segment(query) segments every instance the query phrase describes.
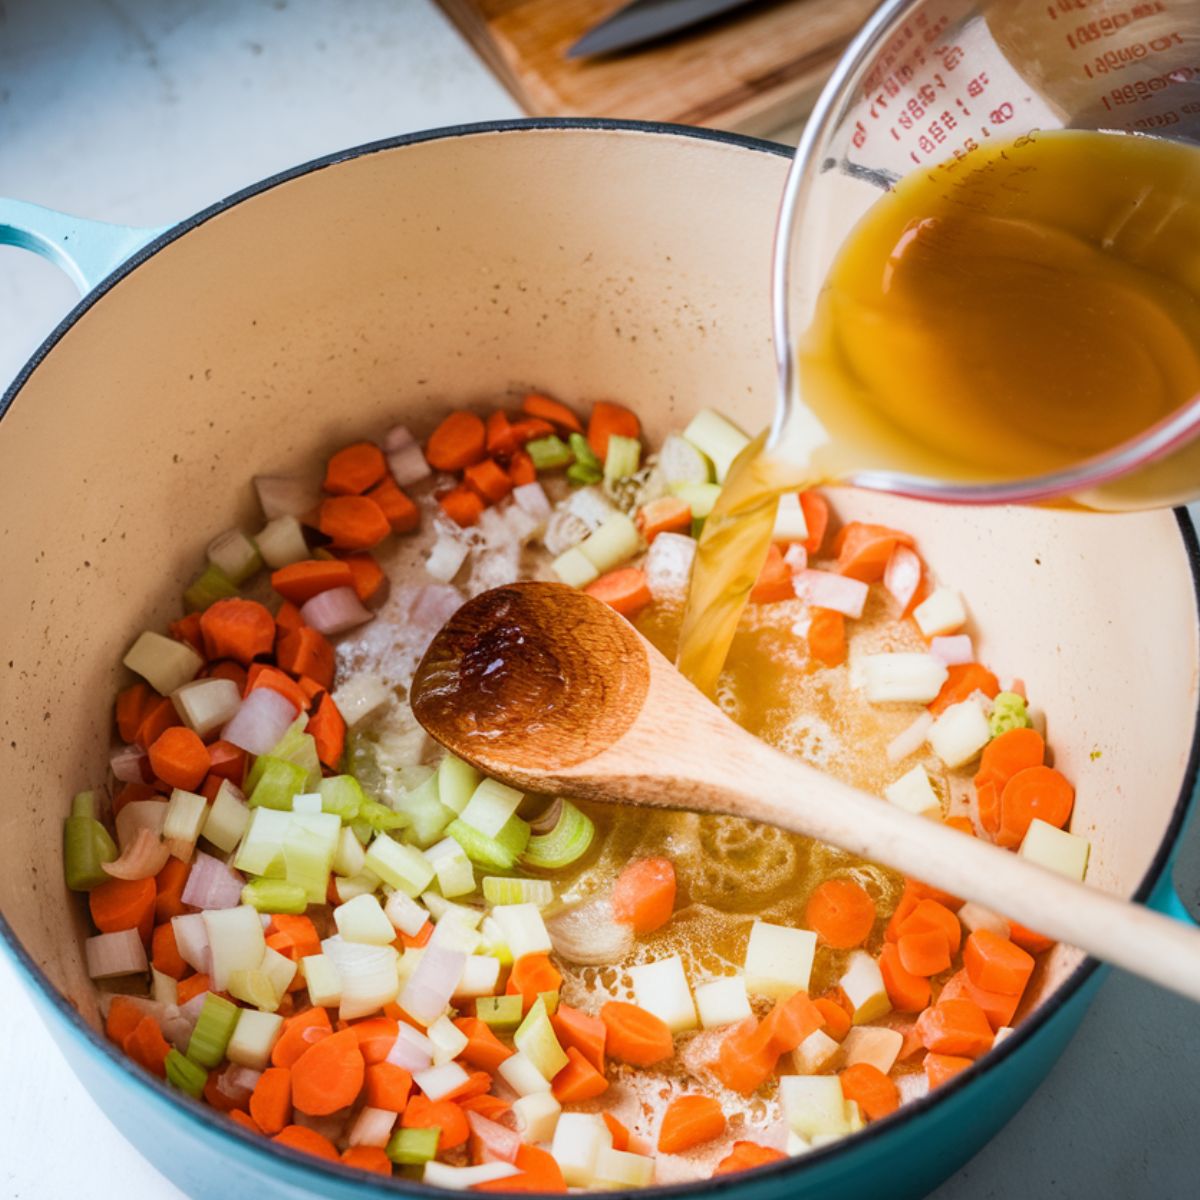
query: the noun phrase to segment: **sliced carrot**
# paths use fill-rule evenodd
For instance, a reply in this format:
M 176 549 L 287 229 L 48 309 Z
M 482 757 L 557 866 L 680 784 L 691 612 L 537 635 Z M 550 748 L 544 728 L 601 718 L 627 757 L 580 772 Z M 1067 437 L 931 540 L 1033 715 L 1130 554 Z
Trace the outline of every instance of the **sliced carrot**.
M 498 409 L 489 414 L 485 426 L 485 448 L 488 455 L 501 457 L 506 460 L 519 449 L 519 443 L 513 432 L 513 426 L 507 413 Z
M 901 934 L 895 944 L 901 966 L 909 973 L 926 979 L 948 970 L 952 964 L 949 944 L 943 931 L 939 929 L 930 929 Z
M 494 1095 L 485 1094 L 472 1097 L 459 1102 L 459 1107 L 466 1111 L 474 1111 L 491 1120 L 498 1120 L 513 1107 L 510 1102 Z
M 978 785 L 976 789 L 978 810 L 980 823 L 986 832 L 994 836 L 999 831 L 1000 815 L 1000 808 L 999 791 L 996 784 L 990 781 Z
M 224 740 L 218 740 L 208 745 L 210 761 L 209 771 L 211 776 L 227 780 L 240 787 L 245 777 L 248 752 Z
M 877 914 L 875 904 L 865 889 L 854 880 L 845 877 L 826 880 L 813 891 L 806 908 L 805 922 L 826 944 L 835 949 L 848 949 L 862 945 L 873 929 Z
M 431 1102 L 425 1096 L 418 1094 L 411 1098 L 401 1118 L 402 1128 L 438 1128 L 440 1132 L 438 1147 L 439 1154 L 466 1142 L 470 1132 L 465 1113 L 458 1105 L 450 1101 Z
M 570 1006 L 560 1003 L 550 1019 L 556 1036 L 564 1049 L 576 1048 L 597 1071 L 603 1074 L 605 1070 L 605 1052 L 606 1030 L 604 1023 L 600 1018 L 586 1014 Z
M 178 948 L 173 925 L 169 921 L 155 927 L 152 936 L 152 964 L 155 970 L 178 981 L 188 973 L 189 967 L 180 954 Z
M 966 999 L 942 1000 L 925 1010 L 917 1020 L 916 1031 L 927 1049 L 934 1052 L 975 1058 L 986 1052 L 992 1046 L 993 1032 L 985 1014 L 978 1004 Z
M 346 562 L 338 559 L 312 559 L 293 563 L 274 571 L 271 576 L 271 586 L 288 601 L 295 605 L 301 605 L 322 592 L 340 587 L 354 587 L 353 572 Z
M 814 1001 L 815 1006 L 824 1019 L 823 1032 L 835 1040 L 841 1041 L 849 1030 L 851 1026 L 851 1017 L 844 1007 L 831 998 L 823 997 Z
M 535 1003 L 540 993 L 558 991 L 564 979 L 546 953 L 530 953 L 517 958 L 513 964 L 506 988 L 507 994 L 521 994 L 526 1010 Z
M 370 550 L 385 540 L 391 531 L 391 526 L 385 513 L 376 501 L 366 496 L 340 496 L 324 500 L 319 508 L 318 525 L 321 533 L 330 538 L 333 548 L 344 550 Z
M 218 1111 L 227 1114 L 237 1107 L 235 1101 L 224 1094 L 218 1085 L 219 1077 L 217 1071 L 209 1071 L 202 1090 L 202 1097 L 205 1102 Z
M 549 422 L 540 418 L 530 417 L 525 417 L 512 424 L 512 435 L 518 445 L 523 447 L 526 443 L 532 440 L 556 434 L 556 427 Z
M 194 793 L 208 772 L 211 760 L 205 744 L 195 732 L 182 726 L 166 729 L 149 748 L 148 752 L 151 766 L 156 776 L 171 787 Z
M 197 972 L 178 982 L 177 990 L 177 1003 L 182 1006 L 192 999 L 212 989 L 212 981 L 206 973 Z
M 824 542 L 829 523 L 830 513 L 828 502 L 819 492 L 807 491 L 799 493 L 799 501 L 808 532 L 807 537 L 802 544 L 810 558 L 818 555 Z
M 354 1030 L 365 1063 L 369 1065 L 383 1061 L 391 1050 L 399 1031 L 398 1022 L 388 1017 L 376 1017 L 358 1021 L 349 1026 Z
M 909 934 L 934 930 L 940 931 L 945 937 L 951 954 L 957 953 L 961 943 L 962 932 L 961 925 L 956 915 L 946 906 L 937 901 L 923 898 L 900 923 L 897 931 L 898 937 Z
M 387 520 L 393 532 L 399 534 L 415 531 L 420 525 L 420 510 L 412 499 L 388 476 L 368 491 L 367 497 L 377 504 Z
M 967 939 L 963 957 L 964 966 L 972 982 L 982 988 L 1003 994 L 1020 996 L 1027 985 L 1035 965 L 1033 957 L 1021 947 L 989 930 L 980 929 L 973 932 Z
M 147 1015 L 140 1020 L 134 1031 L 127 1036 L 123 1043 L 123 1049 L 127 1056 L 150 1072 L 161 1078 L 165 1077 L 165 1062 L 171 1048 L 165 1039 L 158 1023 L 152 1016 Z
M 702 1095 L 691 1094 L 678 1097 L 669 1104 L 664 1114 L 657 1144 L 660 1153 L 681 1153 L 721 1136 L 725 1132 L 726 1120 L 719 1103 L 712 1097 Z
M 719 1047 L 717 1059 L 709 1065 L 722 1083 L 731 1090 L 747 1095 L 761 1087 L 773 1073 L 777 1065 L 778 1055 L 770 1049 L 760 1029 L 759 1022 L 752 1016 L 734 1025 L 724 1036 Z
M 946 826 L 969 836 L 975 836 L 975 828 L 973 823 L 968 816 L 950 816 L 945 818 L 943 822 Z
M 296 1110 L 311 1116 L 326 1116 L 353 1103 L 362 1089 L 365 1071 L 365 1064 L 356 1033 L 351 1027 L 318 1041 L 305 1050 L 292 1066 L 292 1101 Z
M 602 1094 L 608 1088 L 608 1080 L 574 1046 L 566 1048 L 568 1063 L 554 1077 L 552 1084 L 553 1095 L 562 1104 L 576 1103 L 592 1099 Z
M 332 770 L 336 770 L 342 759 L 346 736 L 346 722 L 332 697 L 327 693 L 323 693 L 309 718 L 305 729 L 315 740 L 318 757 L 321 763 Z
M 656 857 L 633 861 L 623 868 L 613 887 L 610 900 L 614 920 L 618 923 L 631 925 L 636 935 L 650 933 L 665 925 L 673 913 L 677 889 L 676 874 L 672 863 L 666 858 Z
M 1044 764 L 1045 744 L 1041 734 L 1031 728 L 1019 728 L 1006 731 L 990 741 L 984 748 L 974 781 L 977 788 L 990 782 L 1000 794 L 1009 780 L 1020 771 Z
M 1013 776 L 1003 788 L 1000 801 L 1000 825 L 996 837 L 997 844 L 1006 848 L 1016 848 L 1020 845 L 1033 819 L 1039 819 L 1057 828 L 1065 827 L 1072 811 L 1074 800 L 1074 788 L 1062 773 L 1051 767 L 1037 766 L 1028 768 Z
M 185 617 L 169 623 L 168 632 L 173 639 L 186 643 L 204 658 L 205 654 L 200 624 L 200 613 L 188 613 Z
M 115 721 L 121 740 L 126 743 L 136 742 L 139 729 L 152 704 L 161 698 L 144 682 L 139 681 L 118 693 L 115 706 Z
M 974 984 L 965 969 L 957 972 L 946 981 L 938 997 L 939 1002 L 954 999 L 965 999 L 977 1005 L 984 1013 L 992 1029 L 997 1030 L 1003 1026 L 1011 1025 L 1020 1002 L 1021 996 L 1013 994 L 1005 994 L 984 989 Z
M 768 1051 L 778 1057 L 794 1050 L 812 1033 L 823 1027 L 825 1020 L 823 1012 L 808 996 L 806 992 L 800 991 L 786 1000 L 777 1001 L 772 1010 L 762 1021 L 758 1033 L 760 1039 Z
M 501 1063 L 514 1053 L 512 1049 L 504 1045 L 487 1024 L 475 1017 L 459 1017 L 453 1023 L 468 1037 L 468 1042 L 459 1057 L 470 1065 L 495 1073 Z
M 856 1102 L 864 1116 L 871 1120 L 879 1120 L 891 1114 L 899 1107 L 900 1097 L 896 1084 L 875 1065 L 860 1061 L 839 1072 L 843 1094 L 846 1100 Z
M 291 1092 L 292 1086 L 291 1070 L 283 1067 L 270 1067 L 263 1071 L 255 1085 L 249 1101 L 249 1113 L 262 1131 L 268 1135 L 277 1134 L 291 1122 L 293 1105 Z
M 1009 931 L 1011 940 L 1019 946 L 1032 954 L 1042 953 L 1050 949 L 1056 944 L 1054 940 L 1029 929 L 1013 921 L 1009 921 Z
M 409 1071 L 389 1062 L 381 1061 L 366 1066 L 364 1076 L 365 1087 L 364 1098 L 366 1105 L 401 1114 L 407 1106 L 412 1086 L 412 1078 Z
M 231 1109 L 228 1114 L 229 1118 L 250 1133 L 262 1136 L 263 1132 L 247 1111 L 239 1109 Z
M 342 1152 L 341 1161 L 344 1165 L 388 1177 L 392 1176 L 392 1164 L 385 1151 L 377 1146 L 358 1145 L 349 1147 Z
M 147 945 L 151 938 L 155 914 L 156 883 L 154 878 L 135 880 L 113 879 L 96 887 L 88 895 L 92 921 L 101 933 L 112 933 L 132 929 L 138 930 Z
M 837 569 L 840 574 L 865 582 L 876 582 L 881 579 L 893 550 L 898 543 L 912 547 L 915 541 L 910 535 L 887 527 L 860 522 L 850 522 L 841 529 L 833 543 L 833 551 L 837 558 Z
M 919 1013 L 927 1007 L 931 998 L 931 990 L 928 979 L 907 970 L 902 963 L 896 943 L 886 942 L 880 954 L 879 965 L 885 988 L 892 1007 L 899 1012 Z
M 634 439 L 640 439 L 640 421 L 634 412 L 620 405 L 605 401 L 596 401 L 589 419 L 587 431 L 587 441 L 592 450 L 602 462 L 606 459 L 609 440 L 610 436 L 616 435 Z
M 448 517 L 461 527 L 465 528 L 475 526 L 487 505 L 474 490 L 464 485 L 459 485 L 438 497 L 438 503 Z
M 151 701 L 134 740 L 139 745 L 146 749 L 167 729 L 182 724 L 170 699 L 164 697 Z
M 310 678 L 326 689 L 332 687 L 335 673 L 335 659 L 333 647 L 325 637 L 314 629 L 305 627 L 285 635 L 279 642 L 277 648 L 277 661 L 283 669 L 293 674 Z
M 460 1104 L 464 1100 L 471 1099 L 489 1092 L 494 1081 L 491 1074 L 487 1071 L 479 1070 L 469 1074 L 467 1079 L 442 1097 L 443 1100 L 453 1101 Z
M 625 1125 L 609 1112 L 602 1112 L 602 1117 L 612 1139 L 612 1149 L 619 1151 L 627 1151 L 630 1141 L 630 1132 Z
M 515 1164 L 519 1169 L 519 1174 L 474 1185 L 472 1190 L 484 1192 L 565 1193 L 567 1188 L 561 1169 L 556 1160 L 550 1153 L 535 1146 L 522 1144 L 517 1151 Z
M 492 504 L 499 503 L 512 491 L 513 483 L 506 471 L 493 459 L 488 458 L 468 468 L 462 473 L 465 484 L 477 492 L 486 503 Z
M 644 571 L 635 567 L 624 567 L 604 574 L 583 589 L 590 595 L 607 604 L 623 616 L 631 620 L 653 601 Z
M 537 478 L 537 471 L 531 456 L 523 450 L 517 450 L 512 453 L 508 463 L 508 473 L 514 486 L 518 487 L 536 482 Z
M 360 601 L 368 605 L 380 599 L 387 583 L 387 576 L 373 555 L 368 552 L 342 553 L 341 558 L 350 568 L 353 578 L 353 587 Z M 299 672 L 305 675 L 309 672 Z
M 284 600 L 276 612 L 275 616 L 277 631 L 277 641 L 288 634 L 304 627 L 299 609 L 296 604 L 289 600 Z
M 305 915 L 281 914 L 273 914 L 267 932 L 272 935 L 284 935 L 291 947 L 290 951 L 281 951 L 294 961 L 321 953 L 320 938 L 312 919 Z M 314 1012 L 324 1012 L 315 1008 Z M 328 1027 L 328 1018 L 326 1017 L 326 1027 Z
M 300 1125 L 288 1125 L 271 1139 L 274 1142 L 329 1161 L 338 1162 L 340 1156 L 332 1142 L 317 1131 Z
M 108 1013 L 105 1024 L 105 1034 L 111 1040 L 120 1046 L 132 1034 L 146 1014 L 131 998 L 117 993 L 111 999 Z
M 361 495 L 385 477 L 387 470 L 386 460 L 381 449 L 373 443 L 363 441 L 346 447 L 336 453 L 329 459 L 323 484 L 324 490 L 335 495 Z
M 670 1029 L 660 1018 L 635 1005 L 619 1001 L 609 1001 L 602 1005 L 599 1016 L 606 1029 L 606 1048 L 609 1055 L 621 1061 L 637 1066 L 649 1066 L 674 1056 L 674 1044 Z
M 832 610 L 813 607 L 811 611 L 807 639 L 810 657 L 828 667 L 837 667 L 845 662 L 848 650 L 844 614 Z
M 246 667 L 256 657 L 269 655 L 274 648 L 275 620 L 263 604 L 237 597 L 216 601 L 201 615 L 201 628 L 209 658 L 230 658 Z
M 740 1140 L 735 1142 L 729 1154 L 722 1158 L 712 1172 L 713 1177 L 744 1171 L 786 1159 L 787 1155 L 779 1150 L 749 1141 Z
M 538 393 L 528 393 L 522 399 L 522 411 L 527 415 L 549 421 L 571 432 L 583 433 L 582 423 L 572 410 L 560 402 Z
M 314 1007 L 285 1020 L 280 1038 L 275 1044 L 271 1053 L 271 1063 L 278 1067 L 291 1067 L 316 1042 L 332 1035 L 333 1031 L 327 1011 L 321 1007 Z
M 651 544 L 657 535 L 664 532 L 690 532 L 692 520 L 692 510 L 690 505 L 678 497 L 665 496 L 652 501 L 638 509 L 636 520 L 637 526 L 647 544 Z
M 940 1086 L 968 1067 L 972 1065 L 972 1059 L 953 1055 L 931 1053 L 926 1055 L 924 1062 L 924 1070 L 930 1089 Z
M 486 430 L 483 420 L 476 414 L 463 410 L 449 413 L 429 438 L 425 448 L 425 457 L 430 466 L 439 471 L 458 472 L 480 461 L 486 454 Z
M 284 672 L 273 666 L 262 662 L 250 664 L 244 691 L 246 696 L 258 688 L 268 688 L 283 696 L 299 711 L 306 711 L 309 706 L 309 699 L 297 682 Z
M 755 583 L 749 594 L 750 601 L 754 603 L 772 603 L 795 598 L 791 569 L 785 561 L 778 545 L 772 542 Z
M 978 690 L 989 698 L 993 698 L 999 693 L 999 682 L 994 673 L 977 663 L 953 664 L 947 668 L 947 678 L 937 696 L 928 706 L 930 712 L 936 716 L 952 705 L 965 701 Z

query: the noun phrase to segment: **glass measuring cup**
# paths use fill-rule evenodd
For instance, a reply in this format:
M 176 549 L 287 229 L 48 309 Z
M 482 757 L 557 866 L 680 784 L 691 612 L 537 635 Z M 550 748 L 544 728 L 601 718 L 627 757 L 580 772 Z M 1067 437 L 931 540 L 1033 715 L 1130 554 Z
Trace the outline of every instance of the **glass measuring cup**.
M 798 442 L 813 446 L 829 439 L 816 416 L 804 404 L 796 349 L 814 316 L 824 281 L 846 236 L 875 200 L 907 173 L 967 155 L 975 146 L 1035 131 L 1058 129 L 1105 130 L 1200 143 L 1200 3 L 1188 0 L 887 0 L 871 17 L 844 55 L 814 108 L 789 174 L 776 233 L 773 292 L 780 398 L 768 445 L 781 458 Z M 1092 509 L 1129 509 L 1171 505 L 1200 497 L 1200 399 L 1199 395 L 1134 438 L 1052 474 L 990 480 L 945 480 L 904 473 L 883 463 L 847 476 L 853 485 L 914 497 L 962 503 L 1015 503 L 1069 497 Z M 1195 256 L 1200 280 L 1200 247 L 1180 247 Z

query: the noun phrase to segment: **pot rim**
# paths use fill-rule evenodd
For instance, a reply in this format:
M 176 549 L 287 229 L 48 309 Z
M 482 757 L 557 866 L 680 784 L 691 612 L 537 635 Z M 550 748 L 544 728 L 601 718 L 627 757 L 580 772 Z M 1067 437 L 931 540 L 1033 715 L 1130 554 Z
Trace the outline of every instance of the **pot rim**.
M 527 118 L 462 124 L 418 131 L 343 149 L 289 168 L 239 190 L 178 222 L 146 244 L 79 300 L 32 355 L 0 398 L 1 420 L 35 370 L 85 312 L 102 299 L 110 289 L 169 244 L 236 205 L 303 176 L 376 153 L 468 136 L 534 132 L 583 131 L 682 137 L 790 159 L 793 149 L 772 141 L 729 132 L 661 122 L 589 118 Z M 705 1180 L 638 1189 L 640 1194 L 655 1197 L 681 1197 L 703 1192 L 716 1196 L 735 1188 L 758 1185 L 825 1164 L 890 1135 L 944 1101 L 975 1085 L 989 1070 L 1023 1048 L 1050 1019 L 1075 998 L 1103 964 L 1087 956 L 998 1047 L 935 1090 L 901 1105 L 894 1114 L 830 1145 L 762 1167 Z M 138 1070 L 89 1024 L 38 967 L 0 911 L 0 942 L 6 945 L 19 971 L 96 1052 L 136 1084 L 167 1101 L 180 1115 L 235 1145 L 281 1158 L 303 1171 L 354 1183 L 362 1196 L 386 1197 L 404 1193 L 445 1197 L 447 1190 L 404 1178 L 385 1179 L 266 1141 L 144 1071 Z M 1159 847 L 1131 899 L 1144 903 L 1161 879 L 1183 827 L 1200 774 L 1200 716 L 1198 712 L 1181 787 Z M 1174 510 L 1200 613 L 1200 540 L 1185 508 Z M 516 1200 L 522 1193 L 493 1193 Z

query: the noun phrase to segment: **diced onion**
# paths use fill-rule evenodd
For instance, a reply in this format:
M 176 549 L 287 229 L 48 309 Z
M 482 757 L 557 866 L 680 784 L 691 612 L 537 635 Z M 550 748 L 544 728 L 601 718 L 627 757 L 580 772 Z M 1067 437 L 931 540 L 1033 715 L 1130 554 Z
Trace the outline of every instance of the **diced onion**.
M 793 574 L 793 584 L 796 595 L 813 606 L 838 612 L 852 618 L 861 617 L 869 589 L 867 583 L 828 571 L 805 569 Z
M 893 739 L 886 748 L 886 754 L 889 762 L 898 762 L 915 752 L 924 744 L 933 723 L 933 716 L 926 711 L 920 715 L 904 730 Z
M 223 909 L 237 907 L 241 901 L 241 891 L 245 882 L 244 877 L 213 856 L 201 852 L 196 854 L 181 898 L 183 904 L 200 909 Z
M 408 1024 L 401 1021 L 397 1038 L 387 1056 L 386 1062 L 412 1072 L 428 1069 L 432 1062 L 434 1048 L 432 1042 L 423 1034 Z
M 400 994 L 399 1003 L 403 1009 L 422 1024 L 429 1025 L 441 1015 L 448 1006 L 464 970 L 467 956 L 464 952 L 447 948 L 443 946 L 427 945 L 420 962 Z
M 197 913 L 175 916 L 171 921 L 179 954 L 188 965 L 200 974 L 211 974 L 211 954 L 207 929 L 202 916 Z
M 964 634 L 949 636 L 938 636 L 931 639 L 929 647 L 930 653 L 947 666 L 970 663 L 975 661 L 971 636 Z
M 143 767 L 147 759 L 146 751 L 135 745 L 128 745 L 115 752 L 110 758 L 110 768 L 115 778 L 124 783 L 146 783 Z
M 233 718 L 221 731 L 222 739 L 257 756 L 267 754 L 282 738 L 298 715 L 298 709 L 287 699 L 272 688 L 260 687 L 250 692 Z
M 300 614 L 302 621 L 325 636 L 331 636 L 343 633 L 372 619 L 373 614 L 363 606 L 352 587 L 339 587 L 327 590 L 314 596 L 301 607 Z
M 797 542 L 793 542 L 784 553 L 783 557 L 784 563 L 794 572 L 804 571 L 808 565 L 808 554 L 804 544 Z
M 883 578 L 884 587 L 894 599 L 902 612 L 906 612 L 920 584 L 923 570 L 921 560 L 914 550 L 907 546 L 898 543 L 893 550 L 886 567 Z
M 300 517 L 317 507 L 320 502 L 320 494 L 317 487 L 303 480 L 292 477 L 270 476 L 255 476 L 253 482 L 265 517 L 269 520 L 285 515 Z
M 395 481 L 401 487 L 407 487 L 428 478 L 432 475 L 432 471 L 419 445 L 412 444 L 387 453 L 388 466 Z
M 113 978 L 132 974 L 145 973 L 149 968 L 141 937 L 136 928 L 113 933 L 102 934 L 86 939 L 85 952 L 89 976 L 94 979 Z
M 473 1111 L 468 1111 L 466 1115 L 473 1136 L 479 1143 L 482 1162 L 500 1162 L 515 1163 L 518 1152 L 523 1143 L 518 1133 Z
M 132 845 L 142 830 L 148 830 L 157 836 L 161 835 L 166 818 L 169 803 L 165 800 L 136 801 L 125 804 L 115 818 L 117 841 L 122 850 Z
M 403 449 L 408 446 L 415 444 L 415 438 L 405 425 L 397 425 L 388 430 L 380 442 L 385 454 L 394 452 Z
M 514 502 L 520 509 L 540 522 L 548 519 L 551 512 L 551 505 L 541 484 L 535 481 L 530 483 L 521 485 L 515 488 L 512 494 Z
M 146 879 L 156 875 L 162 870 L 170 856 L 170 851 L 159 835 L 142 827 L 132 843 L 124 848 L 116 860 L 101 864 L 104 871 L 114 878 L 125 880 L 137 880 Z
M 448 585 L 428 585 L 416 589 L 409 607 L 408 622 L 411 629 L 426 634 L 430 640 L 462 605 L 464 597 L 457 589 Z
M 606 898 L 592 900 L 563 910 L 545 922 L 556 954 L 569 963 L 584 965 L 610 965 L 623 959 L 632 948 L 634 938 L 631 926 L 618 924 L 614 921 L 610 902 Z

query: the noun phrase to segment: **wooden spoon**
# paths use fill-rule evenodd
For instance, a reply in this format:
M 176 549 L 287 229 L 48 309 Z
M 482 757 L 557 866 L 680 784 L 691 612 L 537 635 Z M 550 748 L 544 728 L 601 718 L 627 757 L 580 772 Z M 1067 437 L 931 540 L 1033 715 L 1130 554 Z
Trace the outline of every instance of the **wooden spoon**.
M 436 740 L 489 775 L 524 790 L 612 802 L 737 815 L 822 840 L 951 893 L 973 899 L 1046 935 L 1200 1001 L 1200 931 L 1049 871 L 1006 851 L 852 788 L 770 747 L 736 725 L 676 671 L 627 621 L 597 599 L 563 585 L 533 582 L 495 588 L 464 604 L 433 640 L 414 677 L 410 698 L 415 716 Z

